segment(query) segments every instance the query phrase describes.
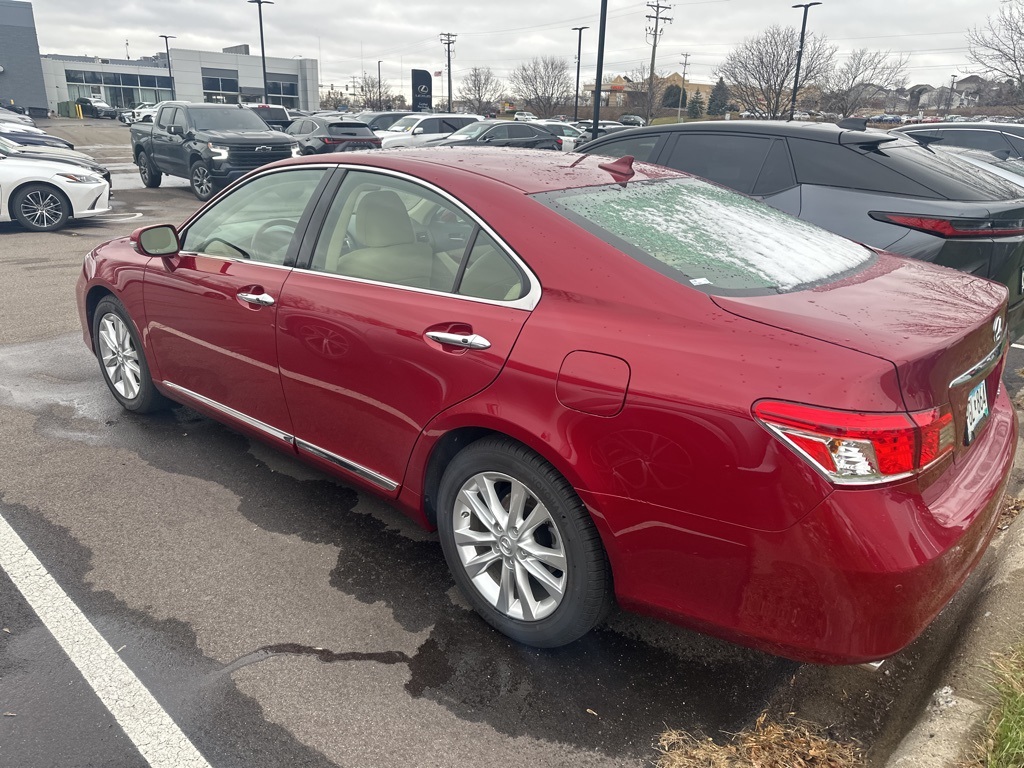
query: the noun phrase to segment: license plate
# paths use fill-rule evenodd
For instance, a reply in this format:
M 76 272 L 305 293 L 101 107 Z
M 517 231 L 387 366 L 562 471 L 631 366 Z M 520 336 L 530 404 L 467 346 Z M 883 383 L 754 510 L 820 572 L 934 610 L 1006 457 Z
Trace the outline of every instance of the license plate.
M 971 390 L 968 396 L 966 410 L 966 417 L 967 423 L 965 444 L 969 445 L 979 433 L 989 414 L 986 385 L 984 381 Z

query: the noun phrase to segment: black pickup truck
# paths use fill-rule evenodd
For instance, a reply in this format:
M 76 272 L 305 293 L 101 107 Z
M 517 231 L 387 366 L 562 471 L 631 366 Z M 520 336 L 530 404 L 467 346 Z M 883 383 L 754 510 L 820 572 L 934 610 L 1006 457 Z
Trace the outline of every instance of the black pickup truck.
M 147 187 L 158 187 L 164 174 L 189 179 L 193 194 L 202 202 L 210 199 L 218 189 L 251 170 L 267 163 L 298 154 L 298 145 L 295 140 L 281 132 L 273 130 L 253 111 L 244 107 L 232 105 L 164 102 L 151 123 L 135 123 L 130 126 L 134 162 L 138 167 L 143 184 Z

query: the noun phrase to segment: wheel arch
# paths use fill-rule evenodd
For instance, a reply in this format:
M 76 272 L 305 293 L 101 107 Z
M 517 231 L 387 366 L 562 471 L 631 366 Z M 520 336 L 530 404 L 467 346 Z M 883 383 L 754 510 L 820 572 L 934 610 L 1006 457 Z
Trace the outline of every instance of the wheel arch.
M 93 331 L 93 327 L 96 307 L 101 300 L 108 296 L 117 298 L 113 291 L 102 285 L 94 285 L 88 291 L 85 298 L 85 309 L 87 324 L 87 331 L 89 335 L 91 348 L 95 349 L 95 341 Z
M 69 219 L 75 218 L 75 212 L 73 204 L 67 194 L 57 186 L 48 180 L 36 179 L 34 180 L 27 180 L 19 184 L 11 190 L 8 196 L 8 214 L 12 221 L 16 221 L 14 203 L 15 199 L 20 191 L 29 186 L 37 185 L 48 187 L 63 199 L 69 210 Z

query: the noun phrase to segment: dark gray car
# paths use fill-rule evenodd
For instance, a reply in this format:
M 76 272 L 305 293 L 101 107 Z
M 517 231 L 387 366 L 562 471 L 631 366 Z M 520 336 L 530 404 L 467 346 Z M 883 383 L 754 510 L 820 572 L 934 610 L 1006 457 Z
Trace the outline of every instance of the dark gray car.
M 938 143 L 944 146 L 955 146 L 994 152 L 1007 152 L 1014 157 L 1024 157 L 1024 125 L 1014 124 L 981 122 L 975 123 L 952 123 L 917 124 L 902 126 L 893 130 L 921 139 Z
M 943 265 L 1002 282 L 1010 291 L 1007 323 L 1014 339 L 1024 333 L 1024 198 L 1021 187 L 947 153 L 942 156 L 909 137 L 893 132 L 843 128 L 836 125 L 765 121 L 724 122 L 710 121 L 632 129 L 590 141 L 579 152 L 654 162 L 698 175 L 759 199 L 779 209 L 869 246 Z

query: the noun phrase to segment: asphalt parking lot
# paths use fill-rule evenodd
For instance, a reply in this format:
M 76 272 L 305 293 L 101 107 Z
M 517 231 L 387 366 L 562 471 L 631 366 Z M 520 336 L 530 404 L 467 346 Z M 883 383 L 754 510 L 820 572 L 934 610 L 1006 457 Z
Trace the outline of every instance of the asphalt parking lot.
M 0 514 L 99 634 L 102 644 L 84 654 L 116 656 L 140 688 L 119 687 L 131 723 L 112 713 L 7 572 L 0 572 L 0 765 L 23 766 L 422 766 L 641 766 L 657 756 L 652 746 L 665 726 L 718 735 L 748 726 L 763 711 L 793 713 L 865 742 L 876 765 L 882 762 L 920 709 L 962 618 L 961 598 L 917 642 L 877 671 L 795 664 L 644 618 L 616 614 L 606 626 L 570 647 L 547 652 L 521 647 L 486 627 L 458 598 L 436 540 L 384 503 L 315 472 L 183 407 L 155 416 L 128 415 L 111 398 L 82 339 L 74 303 L 74 285 L 86 250 L 144 224 L 181 221 L 199 205 L 183 180 L 167 178 L 160 189 L 143 189 L 130 159 L 127 127 L 106 121 L 60 122 L 51 127 L 112 169 L 115 192 L 113 213 L 48 234 L 26 234 L 14 224 L 0 224 L 0 270 L 7 300 L 0 305 Z M 1015 397 L 1020 393 L 1024 351 L 1013 350 L 1005 381 Z M 153 757 L 143 756 L 125 734 L 136 727 L 154 741 Z M 144 701 L 149 693 L 168 718 L 162 721 Z

